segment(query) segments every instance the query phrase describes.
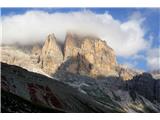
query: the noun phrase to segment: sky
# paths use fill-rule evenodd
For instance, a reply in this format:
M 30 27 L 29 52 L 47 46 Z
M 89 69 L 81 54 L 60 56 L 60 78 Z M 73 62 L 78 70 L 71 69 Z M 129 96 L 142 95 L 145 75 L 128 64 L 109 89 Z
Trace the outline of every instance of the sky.
M 2 23 L 2 43 L 8 43 L 19 42 L 23 44 L 27 44 L 34 41 L 44 41 L 45 37 L 50 33 L 54 33 L 59 41 L 64 42 L 65 35 L 67 31 L 74 31 L 78 32 L 82 34 L 93 34 L 97 36 L 106 41 L 108 45 L 112 47 L 116 51 L 117 59 L 118 63 L 123 65 L 127 67 L 141 70 L 148 71 L 156 69 L 160 69 L 160 17 L 160 9 L 156 8 L 1 8 L 1 14 L 2 18 L 0 22 Z

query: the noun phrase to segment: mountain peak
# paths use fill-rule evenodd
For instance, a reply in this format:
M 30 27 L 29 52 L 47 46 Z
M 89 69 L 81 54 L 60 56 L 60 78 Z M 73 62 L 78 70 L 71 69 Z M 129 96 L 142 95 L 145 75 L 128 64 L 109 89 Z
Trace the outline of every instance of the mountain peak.
M 41 66 L 44 71 L 49 74 L 51 74 L 55 72 L 58 66 L 59 66 L 63 59 L 63 55 L 59 45 L 58 44 L 56 40 L 56 38 L 54 34 L 49 34 L 46 40 L 45 41 L 45 42 L 42 49 L 41 60 L 41 65 L 43 66 Z
M 115 67 L 117 63 L 116 61 L 116 57 L 113 49 L 108 46 L 105 41 L 102 40 L 97 37 L 88 35 L 81 35 L 74 33 L 68 32 L 65 39 L 64 50 L 64 56 L 65 60 L 66 60 L 70 59 L 71 63 L 68 67 L 67 70 L 68 72 L 79 73 L 79 74 L 93 76 L 113 74 L 115 75 Z M 73 59 L 74 57 L 74 61 Z
M 99 38 L 94 36 L 95 35 L 83 35 L 72 32 L 67 32 L 63 48 L 61 48 L 54 34 L 49 34 L 46 39 L 43 45 L 38 44 L 34 46 L 33 45 L 32 54 L 31 56 L 29 52 L 27 55 L 30 62 L 35 65 L 44 72 L 49 75 L 52 75 L 56 73 L 59 69 L 64 68 L 62 73 L 67 72 L 78 74 L 81 75 L 86 75 L 90 77 L 107 76 L 119 76 L 123 78 L 132 78 L 134 74 L 130 74 L 131 72 L 124 69 L 119 68 L 116 60 L 116 56 L 114 50 L 104 41 Z M 6 50 L 7 53 L 2 56 L 4 62 L 5 62 L 12 59 L 13 58 L 6 58 L 6 55 L 7 54 L 11 54 L 7 51 Z M 17 54 L 14 58 L 16 63 L 12 63 L 14 64 L 18 64 L 17 63 L 16 59 L 19 59 Z M 27 65 L 27 66 L 31 66 L 32 65 L 28 65 L 29 61 Z

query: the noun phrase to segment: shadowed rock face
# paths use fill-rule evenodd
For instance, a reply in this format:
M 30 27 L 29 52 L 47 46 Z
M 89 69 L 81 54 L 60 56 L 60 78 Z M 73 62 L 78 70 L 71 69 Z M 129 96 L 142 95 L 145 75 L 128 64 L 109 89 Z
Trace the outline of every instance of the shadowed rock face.
M 105 105 L 104 105 L 93 99 L 87 95 L 83 94 L 76 89 L 68 85 L 54 79 L 49 78 L 40 74 L 33 73 L 19 67 L 2 63 L 1 62 L 2 73 L 1 78 L 2 86 L 2 90 L 20 97 L 30 102 L 32 102 L 32 104 L 44 106 L 49 108 L 53 108 L 54 110 L 66 112 L 125 112 L 120 108 L 112 107 Z M 5 102 L 3 103 L 2 101 L 2 105 L 5 109 Z M 7 110 L 7 105 L 6 108 Z
M 16 113 L 14 112 L 18 113 L 16 112 L 21 113 L 62 113 L 65 112 L 60 110 L 54 109 L 53 109 L 43 106 L 37 104 L 33 104 L 33 103 L 26 100 L 18 96 L 11 93 L 7 92 L 3 90 L 1 92 L 1 112 L 4 113 Z
M 9 109 L 12 109 L 8 112 L 15 112 L 14 107 L 22 110 L 26 111 L 26 109 L 22 109 L 19 105 L 27 105 L 28 111 L 31 112 L 30 108 L 37 111 L 37 108 L 40 108 L 39 112 L 45 112 L 44 109 L 50 108 L 54 110 L 49 112 L 64 112 L 160 112 L 159 95 L 159 82 L 156 83 L 154 89 L 151 84 L 150 90 L 146 91 L 150 84 L 158 80 L 152 79 L 151 75 L 146 74 L 138 76 L 132 80 L 128 81 L 124 81 L 117 77 L 106 77 L 101 76 L 97 82 L 94 78 L 89 77 L 71 73 L 65 74 L 65 76 L 59 76 L 60 81 L 57 79 L 52 79 L 47 77 L 40 74 L 33 73 L 19 67 L 2 63 L 1 66 L 2 70 L 1 81 L 2 89 L 7 94 L 3 94 L 2 104 L 3 108 Z M 18 96 L 25 100 L 21 100 L 18 98 L 13 96 L 14 100 L 10 103 L 4 100 L 9 93 Z M 16 101 L 22 101 L 22 104 L 18 104 Z M 16 103 L 17 105 L 14 106 L 13 103 Z M 146 80 L 147 77 L 150 80 Z M 43 107 L 37 107 L 41 105 Z
M 66 76 L 65 75 L 65 74 L 72 73 L 72 74 L 83 75 L 88 75 L 92 69 L 92 65 L 93 66 L 87 59 L 86 60 L 84 56 L 78 53 L 78 55 L 73 57 L 69 57 L 66 61 L 65 59 L 65 63 L 64 61 L 53 75 L 54 76 L 61 76 L 61 78 Z
M 155 100 L 159 102 L 160 102 L 160 80 L 155 80 L 152 76 L 151 74 L 147 73 L 143 73 L 143 74 L 135 76 L 132 80 L 127 82 L 128 84 L 128 86 L 131 91 L 135 91 L 141 95 L 142 95 L 148 99 L 152 101 L 156 101 Z

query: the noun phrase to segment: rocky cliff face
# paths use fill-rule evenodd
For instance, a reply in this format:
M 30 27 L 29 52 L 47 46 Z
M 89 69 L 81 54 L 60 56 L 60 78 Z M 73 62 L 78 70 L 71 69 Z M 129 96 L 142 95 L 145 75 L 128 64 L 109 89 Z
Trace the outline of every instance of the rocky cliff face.
M 54 73 L 62 62 L 63 60 L 63 55 L 61 50 L 58 44 L 57 43 L 56 39 L 54 35 L 54 34 L 50 35 L 49 35 L 46 40 L 44 44 L 42 49 L 42 53 L 40 57 L 41 67 L 47 74 L 51 74 Z
M 70 64 L 66 70 L 69 72 L 73 73 L 77 73 L 83 75 L 88 75 L 93 77 L 98 76 L 104 76 L 113 75 L 117 75 L 117 74 L 115 70 L 116 65 L 117 65 L 115 53 L 114 53 L 113 49 L 108 46 L 105 41 L 103 41 L 100 39 L 96 37 L 86 36 L 79 36 L 75 34 L 69 33 L 68 33 L 66 37 L 66 39 L 64 47 L 64 56 L 65 60 L 71 59 L 70 60 L 74 62 Z
M 134 75 L 134 74 L 126 69 L 119 67 L 116 60 L 116 56 L 113 49 L 108 46 L 107 43 L 99 38 L 92 36 L 86 36 L 68 32 L 65 39 L 64 46 L 61 50 L 61 48 L 57 42 L 56 37 L 52 34 L 48 35 L 43 45 L 41 46 L 38 44 L 33 45 L 32 50 L 29 50 L 29 52 L 25 52 L 22 50 L 18 49 L 14 49 L 10 47 L 3 47 L 1 48 L 2 54 L 1 61 L 11 64 L 17 65 L 26 68 L 31 71 L 37 72 L 41 71 L 41 73 L 50 75 L 51 76 L 57 72 L 61 74 L 65 73 L 65 72 L 82 75 L 86 75 L 91 77 L 108 76 L 118 76 L 124 79 L 125 80 L 131 79 Z M 29 48 L 31 49 L 31 45 Z

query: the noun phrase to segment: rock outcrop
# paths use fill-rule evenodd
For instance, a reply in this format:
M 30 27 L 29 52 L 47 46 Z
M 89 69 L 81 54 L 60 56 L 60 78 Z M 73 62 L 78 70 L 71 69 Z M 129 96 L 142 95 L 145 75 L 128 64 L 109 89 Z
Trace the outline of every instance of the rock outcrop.
M 156 100 L 156 101 L 160 102 L 160 80 L 157 80 L 153 78 L 151 74 L 147 73 L 143 73 L 143 74 L 135 76 L 136 77 L 132 77 L 134 78 L 126 83 L 128 83 L 128 87 L 131 92 L 133 91 L 136 92 L 141 95 L 152 101 Z
M 50 36 L 49 34 L 44 44 L 42 49 L 42 53 L 40 57 L 41 67 L 45 73 L 46 72 L 47 74 L 51 74 L 55 72 L 62 62 L 63 60 L 63 54 L 61 50 L 59 45 L 58 44 L 54 35 L 55 34 L 51 34 Z
M 25 53 L 19 49 L 15 47 L 5 46 L 2 47 L 1 45 L 0 54 L 1 52 L 1 58 L 0 56 L 1 60 L 0 61 L 3 62 L 13 65 L 16 65 L 27 69 L 30 70 L 34 68 L 38 68 L 37 67 L 31 60 L 30 57 L 31 56 Z
M 15 46 L 1 46 L 0 49 L 1 56 L 0 57 L 0 61 L 8 64 L 15 65 L 19 66 L 33 72 L 39 73 L 44 75 L 49 76 L 49 75 L 44 72 L 40 67 L 40 63 L 39 59 L 40 61 L 41 48 L 37 47 L 33 47 L 35 48 L 33 50 L 31 54 L 31 51 L 27 51 L 27 53 L 23 51 Z
M 66 36 L 63 48 L 61 48 L 57 41 L 55 36 L 52 34 L 48 35 L 47 39 L 45 40 L 44 44 L 38 43 L 34 45 L 30 45 L 27 49 L 24 48 L 19 49 L 21 45 L 19 45 L 18 49 L 17 49 L 10 47 L 2 47 L 2 51 L 1 49 L 2 54 L 1 61 L 6 63 L 20 66 L 24 68 L 26 68 L 31 71 L 38 72 L 52 76 L 54 74 L 58 72 L 58 73 L 62 74 L 65 72 L 67 72 L 75 74 L 83 75 L 96 78 L 100 76 L 118 76 L 124 79 L 124 80 L 128 80 L 132 78 L 135 74 L 133 74 L 134 72 L 124 69 L 118 65 L 116 60 L 116 56 L 113 49 L 108 46 L 107 43 L 99 38 L 92 36 L 86 35 L 86 36 L 68 32 Z M 25 49 L 26 53 L 22 50 Z
M 41 47 L 40 46 L 36 44 L 36 45 L 33 46 L 31 53 L 31 60 L 32 60 L 34 64 L 39 64 L 40 62 L 40 58 L 42 51 L 41 52 Z
M 70 61 L 75 61 L 69 65 L 67 69 L 68 72 L 77 73 L 81 74 L 82 75 L 88 75 L 94 77 L 98 76 L 102 76 L 117 75 L 116 71 L 115 70 L 116 65 L 117 65 L 115 53 L 114 53 L 113 49 L 108 46 L 105 41 L 103 41 L 100 39 L 96 37 L 86 36 L 80 36 L 76 34 L 69 33 L 66 35 L 66 39 L 64 47 L 64 56 L 65 60 L 67 60 L 71 59 L 73 60 Z M 74 60 L 73 59 L 71 58 L 74 58 Z
M 131 69 L 124 67 L 120 65 L 117 65 L 116 70 L 118 74 L 118 76 L 124 80 L 130 80 L 135 76 L 141 73 L 136 71 L 135 71 Z
M 152 71 L 150 71 L 150 72 L 155 79 L 159 79 L 160 81 L 160 69 Z

